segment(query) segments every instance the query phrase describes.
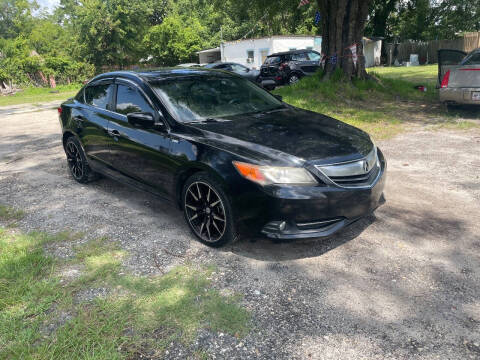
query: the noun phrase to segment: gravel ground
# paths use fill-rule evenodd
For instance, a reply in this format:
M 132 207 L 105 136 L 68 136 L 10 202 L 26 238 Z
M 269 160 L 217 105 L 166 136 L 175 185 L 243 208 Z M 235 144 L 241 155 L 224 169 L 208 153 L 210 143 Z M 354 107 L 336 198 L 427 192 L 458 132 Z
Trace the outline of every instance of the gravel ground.
M 203 350 L 212 358 L 225 359 L 480 359 L 480 130 L 458 131 L 416 129 L 379 144 L 389 161 L 386 202 L 376 213 L 360 221 L 330 239 L 276 243 L 264 239 L 245 239 L 220 250 L 210 249 L 196 242 L 190 233 L 179 211 L 158 199 L 105 178 L 85 186 L 78 184 L 69 176 L 59 135 L 60 131 L 56 111 L 46 108 L 31 111 L 3 111 L 0 121 L 0 202 L 24 210 L 27 216 L 18 223 L 22 230 L 38 229 L 53 232 L 68 229 L 85 232 L 88 238 L 107 236 L 130 254 L 125 261 L 125 270 L 138 274 L 161 273 L 183 262 L 216 263 L 218 270 L 214 275 L 214 286 L 226 293 L 243 294 L 243 305 L 253 313 L 253 330 L 242 340 L 224 334 L 201 331 L 193 345 L 171 344 L 164 357 L 174 359 L 187 358 L 196 351 Z M 66 243 L 51 250 L 57 256 L 68 257 L 73 254 L 72 245 L 86 239 Z M 82 301 L 107 293 L 102 288 L 84 292 Z M 65 269 L 66 278 L 76 276 L 81 269 Z

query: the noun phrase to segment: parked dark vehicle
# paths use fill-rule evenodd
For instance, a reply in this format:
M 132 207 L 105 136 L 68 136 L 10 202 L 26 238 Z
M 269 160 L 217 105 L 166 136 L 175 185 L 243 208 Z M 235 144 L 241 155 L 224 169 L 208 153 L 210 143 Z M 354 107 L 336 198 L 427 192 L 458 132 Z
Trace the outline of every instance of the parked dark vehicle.
M 63 143 L 72 177 L 80 183 L 85 183 L 102 174 L 170 200 L 183 210 L 186 222 L 201 242 L 211 246 L 219 246 L 235 239 L 240 234 L 263 234 L 270 238 L 287 239 L 328 236 L 374 210 L 380 204 L 385 180 L 386 163 L 382 154 L 365 132 L 327 116 L 289 106 L 257 85 L 238 76 L 220 71 L 200 69 L 166 69 L 146 72 L 111 72 L 94 77 L 74 98 L 64 102 L 58 110 L 63 134 Z
M 318 52 L 311 50 L 292 50 L 294 51 L 283 52 L 270 55 L 266 58 L 260 70 L 260 76 L 261 80 L 274 80 L 277 85 L 290 84 L 296 83 L 301 77 L 312 75 L 321 67 L 321 56 Z
M 259 80 L 260 71 L 258 70 L 251 69 L 241 64 L 230 62 L 220 62 L 218 63 L 211 63 L 204 66 L 205 68 L 210 69 L 222 70 L 232 72 L 254 82 L 258 82 Z

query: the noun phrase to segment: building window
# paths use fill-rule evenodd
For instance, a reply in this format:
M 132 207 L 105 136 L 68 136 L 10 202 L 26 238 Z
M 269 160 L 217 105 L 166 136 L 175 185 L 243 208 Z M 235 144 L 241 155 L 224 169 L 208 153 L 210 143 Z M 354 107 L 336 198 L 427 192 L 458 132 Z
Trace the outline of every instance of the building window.
M 295 47 L 294 46 L 293 48 L 289 48 L 289 51 L 293 51 L 297 49 Z
M 254 61 L 254 50 L 247 50 L 247 63 L 253 63 Z

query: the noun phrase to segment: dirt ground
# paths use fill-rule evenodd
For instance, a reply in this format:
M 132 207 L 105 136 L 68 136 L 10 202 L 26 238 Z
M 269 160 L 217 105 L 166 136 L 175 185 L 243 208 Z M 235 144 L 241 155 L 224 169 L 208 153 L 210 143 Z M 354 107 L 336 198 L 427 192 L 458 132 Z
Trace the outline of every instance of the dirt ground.
M 227 335 L 201 331 L 195 343 L 214 359 L 480 359 L 480 127 L 465 131 L 444 129 L 426 130 L 420 127 L 378 144 L 388 159 L 388 177 L 385 195 L 387 202 L 372 215 L 328 239 L 278 243 L 263 239 L 245 239 L 220 250 L 210 249 L 196 242 L 187 227 L 180 212 L 148 194 L 131 189 L 106 178 L 85 186 L 78 184 L 69 176 L 60 138 L 60 130 L 56 110 L 46 108 L 23 111 L 1 111 L 0 116 L 0 203 L 24 210 L 27 216 L 18 225 L 25 230 L 42 230 L 54 232 L 66 229 L 85 232 L 89 238 L 107 235 L 130 254 L 125 262 L 126 271 L 147 275 L 165 271 L 177 264 L 188 262 L 215 263 L 219 269 L 214 278 L 215 286 L 223 291 L 243 295 L 243 304 L 253 314 L 253 328 L 245 339 L 237 339 Z M 165 358 L 187 358 L 193 349 L 173 343 Z M 72 253 L 71 242 L 50 250 L 57 256 L 67 257 Z

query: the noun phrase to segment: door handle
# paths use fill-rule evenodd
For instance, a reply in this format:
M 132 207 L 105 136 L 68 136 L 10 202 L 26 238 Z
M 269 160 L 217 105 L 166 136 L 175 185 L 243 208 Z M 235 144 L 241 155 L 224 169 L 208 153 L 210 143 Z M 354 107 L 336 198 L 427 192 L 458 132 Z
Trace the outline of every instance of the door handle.
M 85 119 L 81 116 L 75 116 L 77 117 L 73 117 L 73 120 L 77 122 L 83 122 Z
M 118 130 L 112 129 L 114 130 L 109 129 L 108 132 L 109 135 L 115 137 L 121 136 L 121 134 Z

